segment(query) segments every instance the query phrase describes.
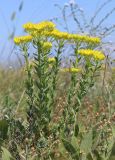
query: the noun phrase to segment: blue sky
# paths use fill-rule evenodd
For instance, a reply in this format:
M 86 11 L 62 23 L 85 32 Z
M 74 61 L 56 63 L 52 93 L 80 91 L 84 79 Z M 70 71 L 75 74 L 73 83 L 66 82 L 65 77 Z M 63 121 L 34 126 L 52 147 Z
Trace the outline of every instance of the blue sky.
M 5 53 L 0 53 L 0 58 L 4 57 L 8 57 L 5 55 L 9 54 L 9 41 L 7 40 L 8 36 L 12 31 L 15 26 L 16 28 L 16 35 L 21 35 L 23 30 L 22 29 L 22 25 L 27 22 L 29 21 L 33 22 L 37 22 L 52 18 L 58 16 L 60 16 L 60 10 L 57 8 L 56 8 L 54 4 L 58 4 L 63 7 L 65 5 L 63 4 L 69 3 L 70 0 L 25 0 L 24 1 L 23 7 L 21 12 L 18 11 L 19 6 L 22 0 L 4 0 L 0 2 L 0 31 L 1 29 L 0 37 L 0 45 L 1 43 L 0 49 L 1 51 L 5 49 Z M 83 8 L 86 15 L 87 19 L 93 15 L 96 10 L 105 0 L 75 0 L 80 7 Z M 111 1 L 104 9 L 98 17 L 97 15 L 96 21 L 98 21 L 109 11 L 114 7 L 115 7 L 115 0 L 111 0 Z M 114 23 L 115 11 L 114 14 L 110 16 L 110 18 L 106 21 L 104 25 L 109 26 Z M 16 12 L 16 16 L 14 21 L 11 21 L 11 16 L 14 11 Z M 72 31 L 73 27 L 70 23 L 70 27 Z M 109 37 L 112 38 L 114 41 L 114 38 L 113 37 Z M 3 48 L 4 45 L 4 49 Z

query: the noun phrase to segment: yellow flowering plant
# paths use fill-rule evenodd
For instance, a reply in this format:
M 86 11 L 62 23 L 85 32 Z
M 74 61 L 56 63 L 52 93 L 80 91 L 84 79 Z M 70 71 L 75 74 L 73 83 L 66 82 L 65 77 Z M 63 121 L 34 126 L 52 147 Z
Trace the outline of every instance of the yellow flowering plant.
M 19 45 L 25 43 L 31 42 L 32 40 L 32 36 L 30 35 L 26 36 L 15 37 L 14 40 L 15 44 Z
M 22 51 L 24 54 L 26 66 L 27 78 L 25 85 L 26 85 L 26 90 L 28 107 L 27 114 L 28 127 L 27 132 L 29 132 L 27 139 L 32 139 L 29 143 L 28 147 L 28 151 L 31 150 L 29 146 L 34 145 L 35 150 L 36 154 L 36 158 L 42 160 L 48 159 L 52 160 L 56 160 L 55 151 L 58 149 L 60 157 L 59 158 L 61 159 L 62 152 L 60 150 L 60 145 L 64 147 L 67 151 L 67 155 L 65 155 L 65 159 L 68 159 L 68 157 L 74 160 L 82 159 L 83 157 L 80 146 L 77 143 L 78 150 L 76 150 L 69 141 L 73 136 L 76 140 L 77 136 L 80 140 L 83 146 L 82 135 L 78 137 L 79 131 L 79 121 L 78 117 L 80 108 L 84 97 L 88 93 L 89 89 L 93 87 L 95 83 L 95 76 L 96 72 L 100 69 L 104 59 L 105 59 L 105 55 L 100 51 L 94 49 L 101 43 L 100 38 L 96 37 L 92 37 L 85 35 L 81 35 L 64 32 L 57 30 L 55 24 L 51 22 L 45 21 L 37 24 L 28 23 L 22 26 L 29 35 L 27 36 L 18 37 L 14 38 L 15 44 L 21 47 Z M 61 115 L 58 121 L 54 122 L 53 119 L 55 111 L 56 110 L 55 105 L 57 100 L 58 90 L 58 79 L 59 75 L 64 73 L 69 75 L 70 80 L 69 84 L 67 88 L 63 88 L 63 92 L 65 93 L 65 101 Z M 70 67 L 63 68 L 61 65 L 62 54 L 66 43 L 74 46 L 73 53 L 74 59 L 70 61 Z M 28 52 L 30 45 L 33 46 L 35 51 L 33 55 L 34 59 L 31 64 L 28 56 Z M 86 151 L 85 156 L 91 153 L 91 148 Z M 55 52 L 55 56 L 51 58 L 51 51 Z M 32 140 L 34 142 L 32 145 Z

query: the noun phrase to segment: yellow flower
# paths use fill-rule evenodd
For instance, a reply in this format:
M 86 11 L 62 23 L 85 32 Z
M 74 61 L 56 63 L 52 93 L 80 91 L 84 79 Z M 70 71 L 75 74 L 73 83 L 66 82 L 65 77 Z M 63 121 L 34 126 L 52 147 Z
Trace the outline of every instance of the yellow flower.
M 93 56 L 91 55 L 95 52 L 93 50 L 87 49 L 81 49 L 77 51 L 78 53 L 78 54 L 86 56 Z
M 30 22 L 23 25 L 23 27 L 25 30 L 26 31 L 33 36 L 46 36 L 53 37 L 57 39 L 72 40 L 80 42 L 82 42 L 94 44 L 99 44 L 101 42 L 100 38 L 96 37 L 91 37 L 86 35 L 72 34 L 71 34 L 67 32 L 62 32 L 56 29 L 55 28 L 55 24 L 53 22 L 47 21 L 42 21 L 44 22 L 37 23 L 35 24 Z
M 44 50 L 50 50 L 52 47 L 52 43 L 50 42 L 41 42 L 42 48 Z
M 92 37 L 84 35 L 73 34 L 69 34 L 68 38 L 69 40 L 73 40 L 87 43 L 98 44 L 101 42 L 100 38 L 96 37 Z
M 46 30 L 51 31 L 55 28 L 55 24 L 52 22 L 48 21 L 44 21 L 42 22 L 37 24 L 36 26 L 38 29 L 41 28 Z
M 60 70 L 63 72 L 69 72 L 76 73 L 81 71 L 81 69 L 79 68 L 64 68 Z
M 84 35 L 86 36 L 82 35 L 74 34 L 71 34 L 67 32 L 62 32 L 56 29 L 55 29 L 53 30 L 51 31 L 53 32 L 48 32 L 48 31 L 43 33 L 43 35 L 49 36 L 53 36 L 54 38 L 68 40 L 72 40 L 80 42 L 90 43 L 95 44 L 99 44 L 101 42 L 100 38 L 96 37 L 92 37 L 88 36 Z
M 34 24 L 30 22 L 29 22 L 25 24 L 24 23 L 23 28 L 27 31 L 33 31 L 35 28 L 35 24 Z
M 82 70 L 79 68 L 70 68 L 70 71 L 74 73 L 79 72 Z
M 105 59 L 105 55 L 100 52 L 101 53 L 96 53 L 94 54 L 94 58 L 98 60 L 104 60 Z
M 23 28 L 28 32 L 32 34 L 34 33 L 31 33 L 36 31 L 37 34 L 42 34 L 40 33 L 46 30 L 48 31 L 52 31 L 54 29 L 55 25 L 53 22 L 48 21 L 44 21 L 36 24 L 32 23 L 27 23 L 23 25 Z
M 59 39 L 63 39 L 67 40 L 68 39 L 68 35 L 70 35 L 66 32 L 60 32 L 60 31 L 55 29 L 55 31 L 54 29 L 51 33 L 51 37 L 52 36 L 55 38 Z
M 80 49 L 82 50 L 78 50 L 78 54 L 80 54 L 84 56 L 91 56 L 98 60 L 102 60 L 106 57 L 105 56 L 102 52 L 96 50 L 86 49 Z
M 68 37 L 69 40 L 76 40 L 81 41 L 82 37 L 81 35 L 75 34 L 69 34 Z
M 49 57 L 48 62 L 55 62 L 56 61 L 54 57 L 50 58 Z
M 101 42 L 100 38 L 96 37 L 92 37 L 84 35 L 86 36 L 83 35 L 73 34 L 71 34 L 66 32 L 62 32 L 56 29 L 55 28 L 52 32 L 48 33 L 45 34 L 55 37 L 53 38 L 68 40 L 73 40 L 87 43 L 98 44 Z
M 47 30 L 46 29 L 43 33 L 42 31 L 42 35 L 48 37 L 46 36 L 51 37 L 58 39 L 63 39 L 67 40 L 68 39 L 68 35 L 70 35 L 66 32 L 62 32 L 56 29 L 55 29 L 51 31 Z
M 101 39 L 97 37 L 88 37 L 87 36 L 86 41 L 93 44 L 99 44 L 101 41 Z
M 32 41 L 32 36 L 28 35 L 27 36 L 23 36 L 17 37 L 14 38 L 14 43 L 18 45 L 23 43 L 27 43 L 31 41 Z

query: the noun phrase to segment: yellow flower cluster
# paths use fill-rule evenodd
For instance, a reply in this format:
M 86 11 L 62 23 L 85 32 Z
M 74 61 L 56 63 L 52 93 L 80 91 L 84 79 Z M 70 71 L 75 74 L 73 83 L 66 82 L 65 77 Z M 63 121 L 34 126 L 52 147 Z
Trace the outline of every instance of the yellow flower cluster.
M 50 62 L 51 63 L 56 61 L 54 57 L 50 58 L 49 57 L 48 62 Z
M 100 60 L 101 60 L 105 59 L 105 56 L 102 52 L 94 50 L 88 49 L 80 49 L 82 50 L 78 50 L 78 54 L 80 54 L 86 56 L 93 56 L 95 59 Z
M 23 27 L 25 30 L 27 32 L 33 37 L 41 38 L 46 37 L 46 38 L 49 37 L 53 37 L 55 39 L 59 39 L 59 40 L 61 39 L 74 42 L 81 42 L 95 44 L 99 44 L 101 42 L 100 38 L 96 37 L 92 37 L 84 35 L 72 34 L 71 34 L 67 32 L 62 32 L 58 30 L 55 28 L 55 24 L 53 22 L 47 21 L 42 21 L 44 22 L 37 23 L 35 24 L 30 22 L 23 25 Z M 17 44 L 22 43 L 20 42 L 22 41 L 18 42 L 19 41 L 14 39 L 15 43 Z
M 20 45 L 18 44 L 25 43 L 32 41 L 32 36 L 30 35 L 25 36 L 15 37 L 14 40 L 15 44 Z
M 50 42 L 42 42 L 41 45 L 42 45 L 42 49 L 45 50 L 50 50 L 52 47 L 52 43 Z
M 67 32 L 60 32 L 59 30 L 55 29 L 53 30 L 51 31 L 53 32 L 49 32 L 49 31 L 42 33 L 46 36 L 51 36 L 57 39 L 72 40 L 82 42 L 95 44 L 99 44 L 101 42 L 100 38 L 96 37 L 85 36 L 76 34 L 71 34 Z
M 34 31 L 35 33 L 39 33 L 45 31 L 52 31 L 54 29 L 55 25 L 53 22 L 48 21 L 44 21 L 42 22 L 37 24 L 31 23 L 27 23 L 23 25 L 23 27 L 27 32 L 31 32 Z
M 24 23 L 23 28 L 27 31 L 31 31 L 35 30 L 35 24 L 34 24 L 30 22 L 29 22 L 25 24 Z
M 94 53 L 94 58 L 98 60 L 104 60 L 105 59 L 105 55 L 104 54 L 100 52 L 98 55 L 98 53 Z
M 69 72 L 76 73 L 81 71 L 81 69 L 79 68 L 64 68 L 59 71 L 64 72 Z
M 95 44 L 99 44 L 101 42 L 100 38 L 96 37 L 92 37 L 84 35 L 73 34 L 69 34 L 68 39 L 70 39 L 81 42 L 90 43 Z
M 56 29 L 51 32 L 51 36 L 52 36 L 57 39 L 62 39 L 67 40 L 69 35 L 67 32 L 60 32 L 60 31 Z
M 72 40 L 83 42 L 95 44 L 99 44 L 101 42 L 100 38 L 96 37 L 93 37 L 75 34 L 70 34 L 67 32 L 62 32 L 56 29 L 55 28 L 55 24 L 49 21 L 45 21 L 41 22 L 37 24 L 31 23 L 27 23 L 23 25 L 23 28 L 32 35 L 34 36 L 38 36 L 39 34 L 43 36 L 51 36 L 57 39 Z

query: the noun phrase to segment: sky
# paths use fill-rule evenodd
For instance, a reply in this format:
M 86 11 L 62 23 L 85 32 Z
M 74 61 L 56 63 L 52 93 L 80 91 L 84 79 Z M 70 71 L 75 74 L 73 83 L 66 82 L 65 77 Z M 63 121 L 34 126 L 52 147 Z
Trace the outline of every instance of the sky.
M 75 1 L 84 11 L 87 18 L 87 19 L 93 15 L 98 7 L 104 2 L 107 0 L 24 0 L 22 9 L 23 10 L 19 11 L 19 7 L 22 1 L 22 0 L 4 0 L 0 2 L 0 32 L 1 30 L 0 37 L 0 45 L 1 43 L 0 50 L 0 60 L 3 60 L 4 62 L 4 59 L 8 58 L 9 52 L 11 52 L 11 48 L 12 48 L 11 42 L 8 41 L 8 37 L 12 32 L 14 29 L 15 27 L 16 29 L 15 35 L 22 35 L 23 33 L 22 25 L 26 23 L 27 22 L 39 22 L 44 20 L 51 19 L 54 17 L 59 17 L 61 20 L 61 13 L 59 8 L 55 6 L 55 4 L 59 4 L 62 8 L 65 4 L 66 5 L 71 2 L 72 3 Z M 98 17 L 97 15 L 96 21 L 98 21 L 108 12 L 114 7 L 115 7 L 115 0 L 110 0 L 111 2 L 106 6 L 102 12 L 101 11 Z M 105 23 L 104 25 L 106 26 L 110 26 L 115 23 L 114 16 L 115 18 L 115 11 L 108 19 Z M 74 29 L 73 23 L 72 25 L 70 22 L 69 27 L 72 29 L 70 30 Z M 11 16 L 12 18 L 14 14 L 12 13 L 16 12 L 14 20 L 11 20 Z M 111 36 L 110 39 L 114 40 L 114 36 Z M 58 26 L 59 28 L 63 30 L 64 29 L 60 26 Z

